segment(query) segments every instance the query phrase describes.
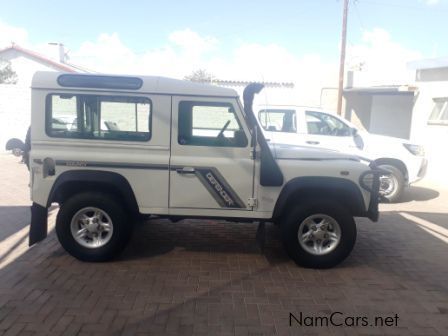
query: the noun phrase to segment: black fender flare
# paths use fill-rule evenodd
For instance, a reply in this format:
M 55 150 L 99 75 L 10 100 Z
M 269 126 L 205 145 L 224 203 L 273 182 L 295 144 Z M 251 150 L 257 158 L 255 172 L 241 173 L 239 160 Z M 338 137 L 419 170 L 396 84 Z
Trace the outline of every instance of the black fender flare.
M 54 202 L 62 203 L 68 197 L 77 192 L 92 190 L 100 190 L 111 193 L 118 198 L 119 201 L 124 203 L 127 210 L 134 214 L 139 214 L 139 209 L 137 201 L 131 185 L 125 177 L 118 173 L 108 171 L 96 170 L 71 170 L 64 172 L 58 176 L 50 192 L 47 202 L 47 208 Z
M 320 199 L 332 199 L 346 206 L 352 215 L 362 217 L 366 216 L 367 212 L 363 196 L 359 188 L 354 182 L 347 179 L 334 177 L 304 176 L 306 177 L 298 177 L 291 180 L 283 187 L 277 200 L 272 217 L 274 220 L 279 218 L 295 200 L 306 200 L 307 198 Z

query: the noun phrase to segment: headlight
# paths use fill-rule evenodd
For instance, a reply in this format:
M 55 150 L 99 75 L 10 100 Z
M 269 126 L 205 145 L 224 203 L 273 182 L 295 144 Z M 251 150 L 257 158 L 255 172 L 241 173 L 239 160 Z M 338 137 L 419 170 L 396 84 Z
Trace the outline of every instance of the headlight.
M 419 156 L 424 156 L 425 154 L 424 147 L 422 146 L 410 144 L 404 143 L 404 146 L 408 151 L 414 155 Z

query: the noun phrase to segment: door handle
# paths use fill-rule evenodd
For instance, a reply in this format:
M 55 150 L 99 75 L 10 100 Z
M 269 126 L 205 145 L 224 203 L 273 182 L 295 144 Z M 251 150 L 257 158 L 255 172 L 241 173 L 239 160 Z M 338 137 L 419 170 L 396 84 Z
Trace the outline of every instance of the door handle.
M 316 145 L 317 145 L 321 142 L 317 141 L 306 141 L 307 144 Z
M 191 167 L 184 167 L 180 169 L 176 169 L 176 172 L 179 174 L 195 174 L 195 168 Z

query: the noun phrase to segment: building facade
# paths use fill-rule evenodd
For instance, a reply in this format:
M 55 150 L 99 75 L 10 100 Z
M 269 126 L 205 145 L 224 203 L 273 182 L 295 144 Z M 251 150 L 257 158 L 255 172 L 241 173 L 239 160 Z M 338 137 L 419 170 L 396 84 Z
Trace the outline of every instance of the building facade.
M 37 71 L 85 72 L 83 70 L 39 54 L 35 52 L 21 47 L 13 43 L 11 46 L 0 50 L 0 60 L 10 62 L 12 70 L 17 74 L 17 82 L 14 84 L 0 84 L 0 151 L 4 151 L 7 140 L 14 137 L 24 140 L 28 128 L 30 124 L 31 94 L 31 82 L 33 75 Z

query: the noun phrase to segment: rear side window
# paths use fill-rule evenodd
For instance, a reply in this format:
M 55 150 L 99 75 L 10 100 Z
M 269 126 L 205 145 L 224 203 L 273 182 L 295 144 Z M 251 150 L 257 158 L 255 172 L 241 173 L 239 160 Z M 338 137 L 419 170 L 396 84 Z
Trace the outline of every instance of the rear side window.
M 46 108 L 46 130 L 48 135 L 52 137 L 91 139 L 121 140 L 128 141 L 146 141 L 150 139 L 151 135 L 151 102 L 148 98 L 88 95 L 54 94 L 47 95 Z
M 268 109 L 264 110 L 259 110 L 259 119 L 260 123 L 264 130 L 274 132 L 280 132 L 297 133 L 297 128 L 296 115 L 295 110 L 275 109 Z
M 182 145 L 206 146 L 225 147 L 246 147 L 248 143 L 246 135 L 239 122 L 232 105 L 228 103 L 217 103 L 186 101 L 179 102 L 178 129 L 178 143 Z

